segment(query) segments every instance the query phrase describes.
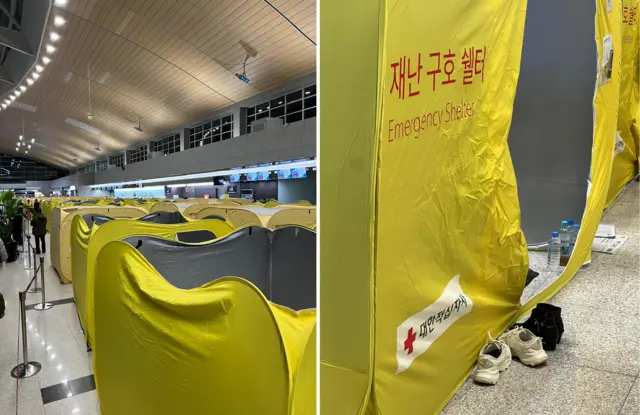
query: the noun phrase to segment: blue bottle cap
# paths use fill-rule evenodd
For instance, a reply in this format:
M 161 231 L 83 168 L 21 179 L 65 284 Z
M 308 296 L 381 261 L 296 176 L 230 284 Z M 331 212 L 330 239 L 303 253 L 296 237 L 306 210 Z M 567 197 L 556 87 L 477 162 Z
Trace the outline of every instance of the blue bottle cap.
M 558 232 L 552 232 L 552 237 L 558 237 Z
M 571 219 L 567 221 L 568 223 L 568 225 L 572 225 L 574 224 L 574 220 Z
M 565 228 L 568 226 L 568 222 L 566 221 L 562 221 L 561 224 L 562 227 Z

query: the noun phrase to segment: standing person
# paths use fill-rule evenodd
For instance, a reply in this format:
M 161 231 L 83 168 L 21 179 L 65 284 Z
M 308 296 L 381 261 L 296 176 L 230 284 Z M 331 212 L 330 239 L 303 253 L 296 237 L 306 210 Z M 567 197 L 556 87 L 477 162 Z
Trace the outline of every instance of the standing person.
M 34 210 L 36 210 L 36 211 L 40 209 L 40 201 L 37 199 L 35 199 L 34 206 Z
M 8 255 L 2 239 L 0 239 L 0 259 L 3 268 L 5 267 L 8 260 Z M 3 296 L 1 292 L 0 295 L 0 318 L 1 320 L 4 316 L 5 312 L 5 301 Z
M 42 253 L 45 254 L 46 252 L 46 245 L 45 240 L 47 219 L 42 212 L 39 207 L 35 211 L 34 217 L 31 221 L 32 230 L 32 234 L 34 235 L 36 243 L 36 254 L 41 254 L 40 246 L 42 246 Z

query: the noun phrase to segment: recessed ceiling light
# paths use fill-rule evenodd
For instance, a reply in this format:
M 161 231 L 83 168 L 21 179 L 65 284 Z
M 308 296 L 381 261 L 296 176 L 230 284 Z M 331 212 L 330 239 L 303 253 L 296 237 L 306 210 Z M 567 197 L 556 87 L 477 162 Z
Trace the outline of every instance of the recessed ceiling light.
M 45 57 L 42 58 L 42 62 L 46 65 L 50 63 L 50 58 L 45 56 Z
M 27 147 L 29 150 L 31 147 L 30 143 Z
M 5 99 L 5 103 L 8 105 L 12 104 L 10 103 L 12 102 L 8 99 Z
M 20 88 L 21 91 L 24 92 L 26 91 L 26 87 L 23 85 L 21 85 Z
M 51 44 L 47 44 L 45 48 L 46 48 L 47 53 L 51 53 L 55 52 L 56 48 L 52 45 Z
M 66 6 L 68 1 L 66 0 L 55 0 L 54 3 L 54 5 L 59 7 Z
M 33 73 L 32 76 L 33 79 L 36 80 L 40 77 L 40 74 L 36 73 Z
M 59 27 L 65 24 L 66 22 L 66 21 L 63 17 L 59 16 L 55 16 L 54 19 L 54 25 L 58 27 Z
M 15 97 L 12 93 L 10 96 L 9 94 L 9 99 L 10 101 L 14 101 L 15 99 Z
M 60 35 L 56 32 L 51 32 L 49 36 L 51 41 L 55 42 L 59 40 L 60 39 Z
M 29 151 L 25 150 L 25 154 L 28 154 L 28 152 Z
M 31 140 L 31 143 L 34 143 L 35 141 L 35 140 L 33 137 Z
M 4 110 L 7 106 L 8 105 L 4 103 L 1 105 Z
M 26 78 L 28 79 L 26 80 L 28 85 L 32 85 L 34 82 L 34 80 L 30 78 Z
M 16 97 L 19 97 L 21 95 L 21 91 L 15 90 L 14 92 Z
M 16 148 L 16 151 L 19 151 L 19 148 Z
M 23 138 L 23 137 L 21 134 L 19 137 L 19 140 L 22 140 Z
M 35 69 L 38 73 L 43 71 L 44 69 L 45 68 L 40 65 L 36 65 L 35 68 Z

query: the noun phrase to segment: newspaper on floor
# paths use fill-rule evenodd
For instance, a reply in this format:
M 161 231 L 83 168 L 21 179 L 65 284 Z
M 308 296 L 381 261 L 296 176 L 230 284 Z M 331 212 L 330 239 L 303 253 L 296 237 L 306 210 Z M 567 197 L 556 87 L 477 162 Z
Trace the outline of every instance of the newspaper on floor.
M 629 237 L 625 236 L 617 236 L 613 238 L 595 238 L 592 245 L 592 251 L 599 252 L 611 254 L 615 254 L 625 244 Z
M 600 224 L 598 227 L 595 237 L 598 238 L 614 238 L 616 237 L 615 226 L 612 224 Z

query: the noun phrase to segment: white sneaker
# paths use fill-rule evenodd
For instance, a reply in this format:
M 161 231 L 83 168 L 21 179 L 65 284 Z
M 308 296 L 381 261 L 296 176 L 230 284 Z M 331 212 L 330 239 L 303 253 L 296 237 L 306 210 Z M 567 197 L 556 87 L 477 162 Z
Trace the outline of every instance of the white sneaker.
M 510 366 L 512 357 L 509 346 L 501 340 L 491 340 L 488 344 L 484 346 L 479 355 L 474 378 L 475 382 L 484 384 L 495 385 L 498 381 L 499 377 L 499 373 L 504 371 Z
M 513 356 L 517 357 L 522 363 L 528 366 L 536 366 L 548 361 L 548 356 L 544 350 L 543 347 L 541 338 L 537 337 L 529 330 L 523 327 L 517 327 L 502 334 L 499 339 L 508 345 Z

